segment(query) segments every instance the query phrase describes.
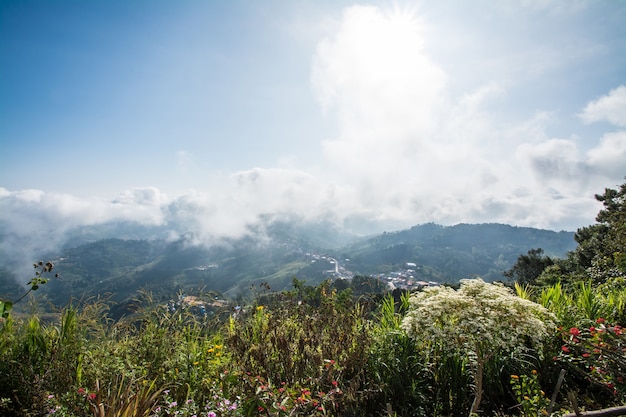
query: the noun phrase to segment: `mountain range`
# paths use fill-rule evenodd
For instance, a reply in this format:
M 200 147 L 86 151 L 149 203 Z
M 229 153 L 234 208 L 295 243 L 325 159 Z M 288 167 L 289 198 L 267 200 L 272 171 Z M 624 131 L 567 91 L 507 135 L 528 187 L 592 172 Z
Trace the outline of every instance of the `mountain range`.
M 429 223 L 402 230 L 366 237 L 358 237 L 340 233 L 331 224 L 301 225 L 289 222 L 272 222 L 263 232 L 236 239 L 225 239 L 209 244 L 196 244 L 183 236 L 173 240 L 164 238 L 164 231 L 132 228 L 127 225 L 112 225 L 75 231 L 64 248 L 43 256 L 55 263 L 54 271 L 60 276 L 51 280 L 37 294 L 54 306 L 65 305 L 70 299 L 108 294 L 118 303 L 128 303 L 142 288 L 151 291 L 157 299 L 171 297 L 178 292 L 210 291 L 220 298 L 240 299 L 261 284 L 278 290 L 289 288 L 294 277 L 314 285 L 326 279 L 350 279 L 355 276 L 373 276 L 383 278 L 392 274 L 407 273 L 415 281 L 456 284 L 462 278 L 479 276 L 488 281 L 506 280 L 502 273 L 513 265 L 519 256 L 534 248 L 542 248 L 547 256 L 561 258 L 576 247 L 572 232 L 560 232 L 499 224 L 463 224 L 445 226 Z M 30 277 L 17 277 L 14 271 L 0 265 L 0 297 L 13 300 L 26 290 L 23 286 Z

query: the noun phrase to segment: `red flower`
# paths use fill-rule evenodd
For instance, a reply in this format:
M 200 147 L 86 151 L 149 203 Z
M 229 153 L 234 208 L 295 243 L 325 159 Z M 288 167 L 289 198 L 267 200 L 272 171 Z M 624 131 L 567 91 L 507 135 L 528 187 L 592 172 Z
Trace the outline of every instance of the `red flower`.
M 603 318 L 599 318 L 595 321 L 598 323 L 605 323 L 606 320 Z
M 86 393 L 85 389 L 81 387 L 82 388 L 77 389 L 79 390 L 77 391 L 79 395 L 84 395 Z
M 337 381 L 333 380 L 332 383 L 333 386 L 337 387 L 338 383 Z
M 95 393 L 91 393 L 87 395 L 87 399 L 90 401 L 94 401 L 96 399 L 96 395 Z
M 572 336 L 576 336 L 580 335 L 580 330 L 575 327 L 574 327 L 570 329 L 570 333 Z
M 570 351 L 568 347 L 564 345 L 562 347 L 562 351 L 568 353 Z

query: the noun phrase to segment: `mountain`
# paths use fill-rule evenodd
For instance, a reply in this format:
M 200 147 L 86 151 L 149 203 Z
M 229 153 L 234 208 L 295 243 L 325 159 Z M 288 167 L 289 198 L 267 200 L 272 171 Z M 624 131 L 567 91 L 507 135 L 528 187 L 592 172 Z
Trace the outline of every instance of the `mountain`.
M 356 242 L 343 248 L 343 254 L 350 259 L 351 268 L 357 273 L 375 274 L 388 272 L 398 268 L 408 262 L 415 264 L 418 271 L 419 278 L 426 281 L 453 282 L 472 276 L 480 276 L 486 280 L 503 280 L 502 271 L 509 269 L 516 261 L 519 255 L 526 254 L 529 249 L 542 248 L 547 256 L 558 258 L 577 247 L 572 232 L 559 232 L 498 224 L 461 224 L 447 227 L 430 223 L 391 233 L 386 233 Z
M 549 257 L 562 257 L 576 246 L 572 232 L 558 232 L 496 224 L 442 226 L 434 224 L 424 224 L 405 230 L 358 239 L 353 236 L 338 234 L 331 225 L 303 226 L 284 222 L 275 223 L 244 238 L 224 240 L 210 246 L 192 245 L 185 238 L 172 242 L 161 239 L 130 239 L 106 238 L 66 248 L 51 256 L 60 277 L 52 279 L 38 292 L 54 305 L 63 305 L 72 297 L 85 297 L 111 293 L 114 301 L 124 304 L 136 296 L 141 288 L 150 290 L 157 299 L 168 299 L 178 292 L 203 289 L 219 296 L 238 299 L 266 282 L 272 289 L 281 290 L 290 287 L 293 277 L 314 285 L 329 277 L 351 278 L 356 275 L 384 277 L 396 271 L 405 271 L 410 264 L 412 279 L 456 284 L 462 278 L 478 275 L 487 280 L 503 280 L 502 271 L 509 269 L 521 254 L 526 254 L 529 249 L 541 247 Z M 22 290 L 13 284 L 14 274 L 0 266 L 0 297 L 12 299 Z M 78 241 L 98 235 L 94 229 L 76 235 Z M 145 231 L 128 230 L 125 232 L 145 235 Z

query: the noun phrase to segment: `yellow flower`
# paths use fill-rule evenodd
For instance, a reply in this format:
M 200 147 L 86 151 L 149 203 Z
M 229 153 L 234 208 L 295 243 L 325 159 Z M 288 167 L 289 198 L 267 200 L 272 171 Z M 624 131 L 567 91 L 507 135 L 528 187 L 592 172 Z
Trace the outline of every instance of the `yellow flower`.
M 534 369 L 530 372 L 534 375 L 537 375 L 537 370 L 534 370 Z
M 528 401 L 529 400 L 531 399 L 527 396 L 524 396 L 524 400 Z
M 215 349 L 211 348 L 207 350 L 207 353 L 212 353 L 215 351 L 213 350 Z
M 222 349 L 223 346 L 221 345 L 216 345 L 214 346 L 216 350 Z
M 199 362 L 195 361 L 197 362 L 193 362 L 193 364 L 194 366 L 199 364 Z
M 262 311 L 264 308 L 264 306 L 260 305 L 261 306 L 257 306 L 256 309 L 258 311 Z

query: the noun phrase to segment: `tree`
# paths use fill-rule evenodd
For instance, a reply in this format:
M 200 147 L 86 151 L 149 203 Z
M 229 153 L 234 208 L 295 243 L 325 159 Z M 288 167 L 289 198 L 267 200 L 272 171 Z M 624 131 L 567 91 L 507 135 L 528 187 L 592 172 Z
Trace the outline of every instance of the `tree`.
M 554 316 L 545 308 L 531 301 L 518 297 L 509 289 L 501 285 L 485 283 L 481 278 L 472 280 L 462 280 L 458 291 L 448 287 L 430 287 L 411 296 L 409 310 L 402 323 L 403 328 L 411 338 L 440 346 L 452 355 L 467 355 L 471 366 L 475 397 L 470 414 L 476 413 L 481 402 L 483 391 L 483 368 L 499 352 L 515 355 L 528 350 L 527 341 L 537 347 L 541 345 L 553 326 Z
M 626 182 L 616 189 L 606 188 L 603 194 L 598 194 L 594 197 L 603 204 L 604 208 L 596 216 L 596 224 L 578 229 L 575 235 L 578 247 L 569 255 L 573 262 L 579 269 L 599 268 L 618 271 L 622 274 L 626 273 Z M 603 274 L 596 274 L 594 280 L 602 280 Z M 614 271 L 606 276 L 616 275 Z
M 512 268 L 504 272 L 503 275 L 512 279 L 521 285 L 534 284 L 536 280 L 546 268 L 554 264 L 554 262 L 550 257 L 542 256 L 544 252 L 541 248 L 528 250 L 527 255 L 520 255 Z

